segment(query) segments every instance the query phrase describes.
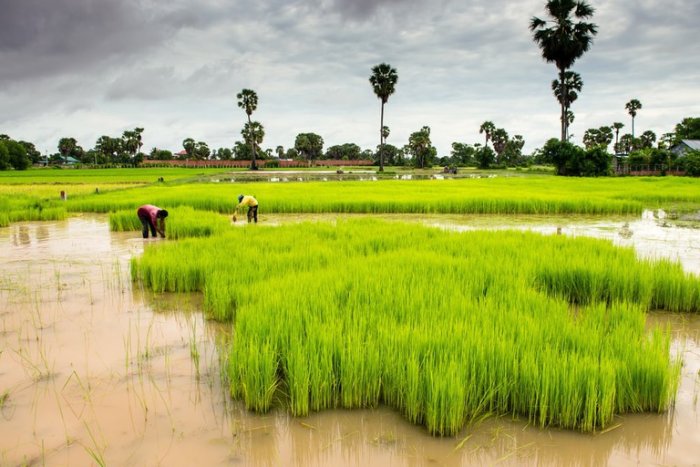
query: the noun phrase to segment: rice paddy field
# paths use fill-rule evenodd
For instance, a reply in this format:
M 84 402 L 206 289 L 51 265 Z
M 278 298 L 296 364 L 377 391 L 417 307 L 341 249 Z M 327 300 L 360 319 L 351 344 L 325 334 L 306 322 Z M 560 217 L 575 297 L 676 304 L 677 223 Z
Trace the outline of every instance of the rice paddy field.
M 548 176 L 422 180 L 324 181 L 243 183 L 222 181 L 222 172 L 169 174 L 114 172 L 71 183 L 67 200 L 44 190 L 45 176 L 0 184 L 0 241 L 2 248 L 0 358 L 0 463 L 11 465 L 189 465 L 193 463 L 261 465 L 423 465 L 692 464 L 700 455 L 697 397 L 700 387 L 700 247 L 697 243 L 700 190 L 697 180 L 682 178 L 564 179 Z M 135 209 L 146 202 L 168 209 L 167 239 L 142 239 Z M 261 202 L 259 223 L 230 222 L 237 194 L 254 194 Z

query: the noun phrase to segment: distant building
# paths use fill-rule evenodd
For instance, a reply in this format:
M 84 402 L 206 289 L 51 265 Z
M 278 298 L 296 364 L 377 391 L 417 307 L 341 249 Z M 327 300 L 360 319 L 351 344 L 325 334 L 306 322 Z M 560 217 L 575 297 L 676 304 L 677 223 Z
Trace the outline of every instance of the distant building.
M 77 159 L 71 156 L 68 156 L 64 158 L 64 164 L 67 165 L 74 165 L 82 163 Z
M 691 140 L 685 139 L 687 140 L 681 140 L 681 142 L 671 147 L 670 150 L 672 152 L 678 157 L 684 157 L 685 153 L 691 150 L 700 151 L 700 140 Z

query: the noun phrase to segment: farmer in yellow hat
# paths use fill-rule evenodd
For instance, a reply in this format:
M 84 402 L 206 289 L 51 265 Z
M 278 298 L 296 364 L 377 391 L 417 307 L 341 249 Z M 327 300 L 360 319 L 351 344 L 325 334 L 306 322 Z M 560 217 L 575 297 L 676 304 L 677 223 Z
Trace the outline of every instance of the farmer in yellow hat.
M 239 208 L 248 207 L 247 215 L 248 223 L 252 220 L 257 223 L 258 202 L 254 196 L 241 194 L 238 197 L 238 204 L 235 209 L 235 212 L 233 216 L 234 223 L 237 219 Z

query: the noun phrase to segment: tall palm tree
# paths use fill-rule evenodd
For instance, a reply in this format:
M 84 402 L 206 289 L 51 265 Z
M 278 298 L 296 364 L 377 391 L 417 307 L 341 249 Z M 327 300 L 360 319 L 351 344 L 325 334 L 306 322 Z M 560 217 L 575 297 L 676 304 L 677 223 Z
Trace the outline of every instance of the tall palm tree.
M 554 62 L 559 72 L 559 81 L 563 84 L 562 95 L 568 95 L 565 73 L 590 47 L 594 36 L 597 32 L 597 25 L 582 21 L 593 16 L 594 10 L 589 4 L 582 0 L 548 0 L 545 6 L 547 13 L 552 18 L 548 21 L 535 17 L 531 18 L 530 27 L 534 40 L 538 45 L 546 62 Z M 561 140 L 566 141 L 566 108 L 562 102 L 561 107 Z M 553 27 L 547 27 L 548 23 L 553 23 Z
M 632 118 L 632 125 L 631 130 L 632 138 L 636 137 L 635 136 L 634 125 L 634 120 L 637 114 L 637 111 L 641 109 L 642 105 L 640 101 L 636 99 L 631 99 L 625 106 L 625 107 L 629 114 Z
M 564 74 L 564 81 L 558 80 L 552 80 L 552 87 L 553 93 L 559 102 L 565 106 L 565 121 L 566 125 L 565 134 L 568 140 L 568 132 L 569 126 L 574 120 L 567 117 L 570 112 L 571 104 L 577 99 L 578 93 L 582 90 L 583 84 L 581 77 L 578 73 L 571 71 L 566 71 Z
M 488 142 L 491 138 L 496 129 L 495 125 L 493 122 L 489 121 L 484 121 L 480 127 L 479 130 L 479 134 L 484 133 L 485 135 L 485 143 L 484 147 L 488 147 Z
M 244 89 L 239 93 L 237 94 L 238 106 L 243 109 L 247 115 L 248 121 L 248 125 L 252 125 L 251 120 L 251 114 L 256 110 L 258 102 L 258 97 L 255 91 L 248 89 Z M 254 138 L 250 139 L 252 158 L 251 170 L 257 170 L 255 154 L 256 155 Z
M 388 99 L 395 91 L 395 87 L 398 80 L 398 75 L 396 69 L 392 68 L 389 64 L 382 63 L 371 68 L 372 74 L 369 79 L 371 85 L 375 94 L 381 101 L 380 134 L 380 173 L 384 170 L 383 160 L 384 130 L 383 117 L 384 119 L 384 106 Z
M 619 134 L 620 130 L 624 127 L 624 124 L 620 122 L 614 122 L 612 125 L 613 130 L 614 128 L 615 134 L 615 141 L 614 150 L 617 152 L 619 141 Z

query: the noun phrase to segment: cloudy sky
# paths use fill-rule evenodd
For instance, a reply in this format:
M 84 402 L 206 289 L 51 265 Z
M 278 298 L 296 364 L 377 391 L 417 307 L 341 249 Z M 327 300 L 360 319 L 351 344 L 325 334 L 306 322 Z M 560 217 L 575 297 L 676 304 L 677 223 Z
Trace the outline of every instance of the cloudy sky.
M 398 70 L 397 88 L 386 106 L 385 123 L 392 129 L 388 142 L 402 147 L 412 132 L 427 124 L 440 155 L 449 155 L 451 142 L 484 142 L 477 129 L 485 119 L 524 137 L 528 153 L 559 133 L 559 107 L 549 88 L 557 69 L 543 60 L 528 28 L 531 16 L 546 17 L 542 0 L 0 0 L 0 133 L 35 143 L 40 151 L 53 153 L 61 137 L 73 136 L 87 150 L 101 135 L 120 136 L 123 130 L 144 127 L 144 151 L 156 147 L 178 151 L 186 137 L 207 142 L 212 149 L 234 146 L 246 117 L 235 98 L 243 87 L 256 90 L 260 105 L 252 117 L 263 124 L 267 133 L 262 147 L 293 146 L 297 133 L 314 132 L 323 136 L 326 147 L 353 141 L 365 149 L 377 146 L 380 105 L 368 81 L 372 66 L 385 61 Z M 619 121 L 631 128 L 624 104 L 634 97 L 644 104 L 635 121 L 635 133 L 650 129 L 660 136 L 685 117 L 700 116 L 700 42 L 698 38 L 699 0 L 591 0 L 599 30 L 591 49 L 572 68 L 583 76 L 584 88 L 573 108 L 576 117 L 571 130 L 578 144 L 586 129 Z

